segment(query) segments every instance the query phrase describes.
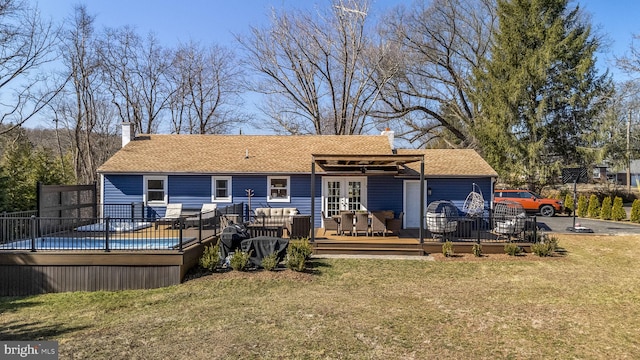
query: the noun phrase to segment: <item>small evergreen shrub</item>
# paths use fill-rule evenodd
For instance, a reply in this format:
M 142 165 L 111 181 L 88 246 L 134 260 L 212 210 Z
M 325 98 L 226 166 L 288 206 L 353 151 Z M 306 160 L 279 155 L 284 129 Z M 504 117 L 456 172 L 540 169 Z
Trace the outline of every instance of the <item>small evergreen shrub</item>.
M 294 240 L 290 241 L 287 250 L 286 261 L 286 265 L 289 269 L 300 272 L 305 270 L 306 266 L 306 261 L 309 259 L 313 252 L 313 248 L 307 239 L 302 239 L 300 240 Z
M 313 252 L 313 248 L 308 239 L 304 238 L 299 240 L 290 240 L 288 246 L 287 250 L 287 254 L 292 253 L 300 253 L 306 261 L 309 259 Z
M 605 220 L 611 220 L 612 216 L 612 200 L 610 196 L 608 196 L 603 199 L 602 205 L 600 211 L 600 219 Z
M 242 271 L 246 270 L 249 264 L 251 252 L 249 253 L 242 251 L 238 248 L 234 253 L 230 260 L 230 265 L 232 269 L 238 271 Z
M 612 217 L 611 215 L 612 220 L 619 221 L 626 220 L 627 216 L 626 210 L 624 209 L 623 205 L 623 201 L 621 197 L 616 196 L 613 202 L 612 211 Z
M 482 255 L 482 245 L 480 244 L 474 244 L 472 248 L 472 253 L 477 257 L 481 257 Z
M 304 271 L 306 267 L 306 259 L 302 253 L 298 252 L 287 252 L 286 261 L 286 267 L 292 270 L 300 272 Z
M 553 249 L 551 243 L 541 242 L 540 243 L 536 243 L 531 245 L 531 250 L 532 252 L 540 257 L 544 257 L 551 256 L 554 250 Z
M 445 257 L 450 257 L 454 255 L 453 244 L 451 241 L 446 241 L 442 246 L 442 252 Z
M 276 252 L 270 254 L 262 259 L 262 266 L 265 270 L 270 271 L 274 270 L 278 265 L 279 264 L 279 260 Z
M 636 223 L 640 222 L 640 201 L 639 199 L 635 199 L 632 204 L 631 212 L 630 217 L 630 221 Z
M 517 244 L 511 243 L 506 243 L 504 249 L 505 253 L 511 256 L 515 256 L 520 255 L 523 251 L 523 249 L 519 246 Z
M 573 194 L 571 193 L 567 193 L 564 200 L 565 212 L 565 213 L 570 214 L 572 214 L 574 209 L 574 201 Z
M 592 194 L 589 199 L 587 215 L 590 218 L 599 218 L 600 212 L 600 203 L 598 197 L 594 194 Z
M 550 246 L 552 252 L 558 251 L 557 250 L 559 245 L 558 244 L 558 238 L 555 236 L 545 236 L 544 241 L 546 243 Z
M 580 195 L 578 199 L 577 214 L 577 216 L 582 217 L 586 217 L 587 215 L 587 199 L 585 195 Z
M 204 250 L 202 255 L 199 260 L 199 265 L 203 268 L 213 272 L 217 269 L 221 262 L 220 255 L 220 240 L 214 245 L 213 244 L 206 246 Z

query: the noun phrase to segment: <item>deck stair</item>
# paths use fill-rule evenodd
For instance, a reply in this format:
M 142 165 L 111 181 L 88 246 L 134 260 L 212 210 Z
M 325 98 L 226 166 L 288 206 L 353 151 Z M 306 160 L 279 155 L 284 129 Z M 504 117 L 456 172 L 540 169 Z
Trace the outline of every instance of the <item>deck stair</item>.
M 414 256 L 424 256 L 424 251 L 422 246 L 416 241 L 383 241 L 373 240 L 369 241 L 363 240 L 351 240 L 317 239 L 313 244 L 314 255 L 391 255 Z

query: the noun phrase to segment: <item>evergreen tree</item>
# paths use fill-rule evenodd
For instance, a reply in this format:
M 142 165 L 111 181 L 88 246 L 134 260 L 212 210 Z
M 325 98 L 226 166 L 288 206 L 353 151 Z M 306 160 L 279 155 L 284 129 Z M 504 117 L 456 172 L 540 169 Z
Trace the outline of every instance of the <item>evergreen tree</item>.
M 610 196 L 604 198 L 602 204 L 600 212 L 600 218 L 603 220 L 611 220 L 612 218 L 612 200 Z
M 589 154 L 584 152 L 589 144 L 583 129 L 593 129 L 595 115 L 602 111 L 603 102 L 595 101 L 601 95 L 610 91 L 612 83 L 608 74 L 597 75 L 595 54 L 599 46 L 598 40 L 591 35 L 591 27 L 580 18 L 578 8 L 568 9 L 568 0 L 497 0 L 499 25 L 495 35 L 490 55 L 474 75 L 475 96 L 480 108 L 480 116 L 474 129 L 483 155 L 505 181 L 515 184 L 525 182 L 533 189 L 539 189 L 546 183 L 554 181 L 563 165 L 580 162 Z
M 621 197 L 615 197 L 613 204 L 612 211 L 612 219 L 616 221 L 626 220 L 627 216 L 626 210 L 625 210 L 623 206 L 623 202 Z
M 70 184 L 76 182 L 73 173 L 73 168 L 70 156 L 60 159 L 54 159 L 53 152 L 43 149 L 36 149 L 21 132 L 14 141 L 8 144 L 0 161 L 0 211 L 12 212 L 13 211 L 32 210 L 36 208 L 37 186 L 38 181 L 44 184 Z
M 639 199 L 635 199 L 632 204 L 631 212 L 630 217 L 630 221 L 636 223 L 640 222 L 640 201 Z
M 587 215 L 590 218 L 598 218 L 600 214 L 600 202 L 598 198 L 595 194 L 592 194 L 589 199 Z
M 565 212 L 569 214 L 572 214 L 574 209 L 574 200 L 573 198 L 574 194 L 572 193 L 567 193 L 564 200 Z
M 577 214 L 580 217 L 586 217 L 587 215 L 587 199 L 585 195 L 580 195 L 578 199 Z

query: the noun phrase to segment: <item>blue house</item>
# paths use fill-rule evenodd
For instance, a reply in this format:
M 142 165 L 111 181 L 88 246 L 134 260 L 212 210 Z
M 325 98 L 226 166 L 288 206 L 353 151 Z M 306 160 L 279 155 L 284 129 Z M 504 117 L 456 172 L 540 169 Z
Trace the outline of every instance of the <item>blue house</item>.
M 199 209 L 203 203 L 217 203 L 219 208 L 236 203 L 248 204 L 251 192 L 251 207 L 297 208 L 300 214 L 312 215 L 315 228 L 323 227 L 321 214 L 332 215 L 342 210 L 392 210 L 397 214 L 404 212 L 403 228 L 419 228 L 421 216 L 428 203 L 437 200 L 452 200 L 460 210 L 469 193 L 479 188 L 484 196 L 486 208 L 490 207 L 497 173 L 474 150 L 432 149 L 419 150 L 395 149 L 392 130 L 378 135 L 333 136 L 329 135 L 281 136 L 275 135 L 145 135 L 132 138 L 131 127 L 123 128 L 123 147 L 99 168 L 102 204 L 119 204 L 142 203 L 151 208 L 154 216 L 163 216 L 168 203 L 182 203 L 184 208 Z M 421 182 L 424 190 L 420 191 Z

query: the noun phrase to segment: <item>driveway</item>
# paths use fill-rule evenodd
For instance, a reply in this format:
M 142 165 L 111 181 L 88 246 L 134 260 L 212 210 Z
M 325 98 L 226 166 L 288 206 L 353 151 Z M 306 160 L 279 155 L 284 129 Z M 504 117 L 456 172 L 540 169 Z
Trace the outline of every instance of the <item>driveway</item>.
M 640 235 L 640 224 L 636 224 L 627 222 L 620 222 L 589 219 L 576 217 L 575 221 L 576 227 L 581 226 L 591 229 L 594 234 L 605 235 Z M 566 229 L 572 227 L 573 227 L 573 216 L 563 216 L 547 217 L 537 216 L 538 227 L 545 231 L 559 233 L 575 233 Z

